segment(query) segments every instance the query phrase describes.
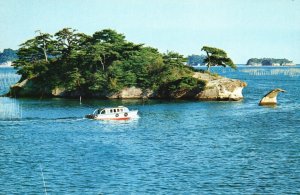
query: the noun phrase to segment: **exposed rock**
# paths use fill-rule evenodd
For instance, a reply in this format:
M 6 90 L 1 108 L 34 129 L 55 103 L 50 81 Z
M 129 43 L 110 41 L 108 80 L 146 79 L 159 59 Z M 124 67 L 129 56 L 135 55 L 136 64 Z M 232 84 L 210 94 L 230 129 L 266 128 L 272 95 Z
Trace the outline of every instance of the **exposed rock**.
M 54 96 L 62 97 L 66 95 L 66 89 L 62 87 L 57 87 L 51 91 L 51 94 Z
M 285 63 L 284 66 L 296 66 L 296 64 L 294 63 Z
M 259 105 L 276 105 L 277 103 L 277 96 L 279 92 L 285 92 L 285 90 L 278 88 L 273 90 L 272 90 L 268 93 L 260 100 Z
M 149 90 L 144 90 L 144 91 L 140 88 L 132 87 L 128 87 L 130 88 L 125 88 L 119 92 L 115 93 L 108 94 L 106 97 L 110 99 L 137 99 L 148 98 L 153 97 L 153 91 Z
M 52 90 L 51 91 L 51 96 L 54 97 L 60 97 L 65 98 L 63 97 L 73 98 L 77 98 L 81 96 L 84 97 L 103 98 L 106 98 L 106 94 L 98 92 L 99 93 L 92 93 L 86 94 L 85 92 L 77 91 L 68 91 L 66 88 L 62 87 L 57 87 Z
M 46 88 L 40 88 L 36 83 L 34 79 L 34 78 L 32 79 L 26 79 L 21 82 L 11 86 L 10 91 L 8 95 L 14 97 L 37 97 L 46 96 L 50 96 L 50 90 Z
M 235 101 L 243 99 L 242 91 L 245 86 L 246 88 L 247 84 L 246 83 L 239 80 L 224 78 L 226 77 L 216 76 L 212 76 L 208 74 L 200 73 L 195 73 L 193 77 L 201 79 L 205 81 L 206 81 L 206 85 L 203 91 L 199 92 L 196 96 L 196 99 L 201 100 L 231 100 Z

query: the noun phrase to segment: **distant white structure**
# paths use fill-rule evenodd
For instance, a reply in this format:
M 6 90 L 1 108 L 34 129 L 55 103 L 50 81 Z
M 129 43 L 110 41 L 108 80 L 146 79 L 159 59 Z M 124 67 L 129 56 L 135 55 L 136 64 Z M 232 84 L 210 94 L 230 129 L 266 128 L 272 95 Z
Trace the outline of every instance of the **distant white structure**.
M 8 61 L 4 63 L 1 63 L 0 66 L 5 67 L 11 67 L 12 65 L 12 61 Z
M 281 66 L 281 64 L 279 63 L 273 63 L 272 67 L 273 66 Z
M 285 63 L 284 66 L 295 66 L 297 64 L 293 63 Z

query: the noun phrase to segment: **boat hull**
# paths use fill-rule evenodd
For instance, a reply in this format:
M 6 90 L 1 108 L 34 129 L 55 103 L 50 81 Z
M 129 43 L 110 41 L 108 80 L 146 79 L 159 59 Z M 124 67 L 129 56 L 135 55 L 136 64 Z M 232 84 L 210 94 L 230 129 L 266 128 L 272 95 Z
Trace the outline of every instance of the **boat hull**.
M 135 111 L 124 112 L 118 113 L 105 114 L 91 115 L 87 115 L 86 117 L 91 119 L 100 120 L 128 120 L 136 118 L 138 118 L 138 112 L 137 110 Z

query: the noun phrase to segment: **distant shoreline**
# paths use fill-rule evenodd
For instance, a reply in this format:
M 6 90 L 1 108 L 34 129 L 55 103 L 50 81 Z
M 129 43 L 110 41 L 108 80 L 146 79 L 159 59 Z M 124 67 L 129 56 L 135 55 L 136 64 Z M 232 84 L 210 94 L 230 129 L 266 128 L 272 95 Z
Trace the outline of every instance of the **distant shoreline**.
M 292 68 L 295 67 L 299 67 L 300 65 L 300 64 L 298 64 L 291 66 L 270 66 L 262 65 L 258 66 L 254 65 L 238 64 L 236 64 L 238 68 L 239 67 L 247 67 L 251 68 L 255 67 L 260 68 L 275 68 L 273 67 L 278 68 L 283 68 L 288 67 Z M 202 65 L 198 66 L 192 66 L 190 67 L 197 68 L 205 68 L 208 66 Z
M 270 68 L 274 67 L 279 68 L 284 68 L 288 67 L 292 68 L 295 67 L 299 67 L 300 65 L 300 64 L 297 64 L 293 66 L 268 66 L 262 65 L 258 66 L 252 65 L 240 64 L 236 64 L 238 68 L 239 67 L 244 67 L 255 68 L 253 67 L 258 68 Z M 0 68 L 13 68 L 12 63 L 12 62 L 9 63 L 7 62 L 5 63 L 0 64 Z M 197 68 L 205 68 L 208 66 L 202 65 L 198 66 L 192 66 L 190 67 Z

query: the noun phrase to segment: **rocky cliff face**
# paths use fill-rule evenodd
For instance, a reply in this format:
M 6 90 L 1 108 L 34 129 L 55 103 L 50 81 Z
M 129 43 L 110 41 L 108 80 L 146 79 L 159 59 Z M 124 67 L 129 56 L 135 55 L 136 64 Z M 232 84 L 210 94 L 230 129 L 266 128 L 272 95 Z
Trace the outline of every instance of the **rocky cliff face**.
M 32 80 L 26 79 L 21 82 L 17 83 L 16 84 L 11 86 L 10 91 L 7 95 L 13 97 L 37 97 L 48 96 L 52 96 L 51 92 L 52 91 L 46 88 L 42 88 L 38 85 L 36 84 L 35 79 L 30 79 Z
M 231 100 L 235 101 L 243 99 L 242 91 L 245 86 L 246 88 L 247 84 L 246 83 L 239 80 L 231 79 L 219 76 L 212 76 L 208 74 L 200 73 L 195 73 L 193 77 L 206 81 L 206 85 L 203 91 L 199 92 L 195 97 L 199 100 Z
M 154 92 L 150 90 L 143 90 L 139 88 L 133 87 L 125 88 L 119 92 L 107 94 L 94 94 L 89 96 L 101 98 L 116 99 L 135 99 L 154 98 L 158 99 L 160 98 L 183 99 L 208 100 L 228 100 L 235 101 L 243 99 L 242 90 L 247 84 L 244 82 L 239 80 L 231 79 L 219 76 L 213 76 L 209 74 L 205 73 L 195 72 L 193 77 L 203 81 L 207 84 L 201 90 L 179 91 L 173 93 L 170 97 Z M 68 92 L 63 88 L 56 88 L 51 90 L 47 89 L 42 89 L 37 86 L 34 82 L 34 80 L 25 80 L 12 86 L 9 95 L 14 97 L 31 96 L 39 97 L 43 96 L 62 97 L 72 97 L 85 96 L 85 94 L 81 94 L 78 92 Z

